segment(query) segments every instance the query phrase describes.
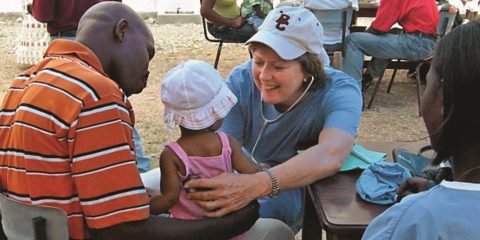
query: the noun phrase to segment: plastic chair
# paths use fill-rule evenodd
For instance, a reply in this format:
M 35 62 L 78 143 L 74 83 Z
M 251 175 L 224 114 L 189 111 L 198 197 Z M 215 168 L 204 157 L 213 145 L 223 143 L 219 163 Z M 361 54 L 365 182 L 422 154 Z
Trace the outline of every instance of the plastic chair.
M 310 9 L 314 14 L 322 25 L 325 35 L 327 35 L 329 31 L 335 32 L 337 31 L 341 31 L 341 38 L 340 47 L 331 51 L 326 51 L 331 60 L 331 64 L 335 69 L 342 70 L 341 62 L 342 64 L 342 59 L 345 55 L 345 46 L 346 48 L 345 39 L 348 32 L 349 28 L 352 18 L 353 13 L 353 9 L 350 4 L 348 7 L 341 9 Z
M 62 240 L 69 239 L 68 231 L 67 218 L 65 212 L 61 209 L 52 207 L 32 205 L 26 204 L 9 198 L 2 194 L 0 194 L 0 208 L 2 225 L 4 232 L 8 239 L 15 239 L 56 240 Z
M 415 74 L 417 89 L 417 96 L 419 116 L 421 115 L 420 111 L 421 99 L 421 81 L 420 70 L 424 64 L 430 64 L 431 60 L 433 56 L 428 56 L 427 58 L 420 60 L 396 59 L 398 61 L 393 61 L 389 63 L 389 67 L 393 68 L 393 72 L 387 88 L 387 93 L 390 93 L 396 73 L 398 69 L 409 69 L 414 66 L 416 70 Z M 440 14 L 439 22 L 437 26 L 437 35 L 436 42 L 437 42 L 452 29 L 456 13 L 451 13 L 446 10 L 441 9 Z M 385 69 L 380 75 L 376 83 L 372 94 L 368 104 L 367 108 L 370 109 L 372 105 L 385 71 Z

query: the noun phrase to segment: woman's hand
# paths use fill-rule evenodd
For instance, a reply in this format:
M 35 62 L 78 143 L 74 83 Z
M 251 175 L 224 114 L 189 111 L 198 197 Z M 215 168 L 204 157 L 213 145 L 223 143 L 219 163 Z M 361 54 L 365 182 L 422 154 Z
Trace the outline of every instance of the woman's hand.
M 187 195 L 189 199 L 196 201 L 197 204 L 206 210 L 205 217 L 219 217 L 240 209 L 244 207 L 254 200 L 267 194 L 271 189 L 271 182 L 268 175 L 262 172 L 261 173 L 251 174 L 243 174 L 223 173 L 213 178 L 207 179 L 196 179 L 188 181 L 184 187 L 188 189 L 196 188 L 211 189 L 206 191 L 193 191 Z

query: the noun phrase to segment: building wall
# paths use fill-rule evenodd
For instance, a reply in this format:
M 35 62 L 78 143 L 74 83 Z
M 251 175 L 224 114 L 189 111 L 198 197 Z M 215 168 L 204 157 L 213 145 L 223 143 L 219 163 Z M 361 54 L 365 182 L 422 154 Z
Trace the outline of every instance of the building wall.
M 123 0 L 123 2 L 131 7 L 138 12 L 155 12 L 159 15 L 172 13 L 175 14 L 179 11 L 179 13 L 199 14 L 200 4 L 200 0 Z M 1 0 L 2 4 L 0 4 L 0 12 L 6 13 L 11 12 L 22 12 L 22 0 Z M 243 0 L 237 0 L 239 6 Z M 274 0 L 274 3 L 276 3 L 280 0 Z

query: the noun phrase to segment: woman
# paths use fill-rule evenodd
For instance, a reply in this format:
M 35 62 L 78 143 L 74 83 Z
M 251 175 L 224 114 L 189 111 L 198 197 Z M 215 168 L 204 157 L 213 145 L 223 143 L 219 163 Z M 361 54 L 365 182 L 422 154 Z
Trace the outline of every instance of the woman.
M 245 19 L 241 16 L 240 9 L 235 0 L 201 0 L 201 7 L 200 12 L 202 16 L 208 20 L 208 30 L 214 37 L 235 42 L 246 42 L 256 31 L 251 25 L 247 24 Z
M 472 104 L 479 102 L 480 82 L 480 70 L 477 65 L 480 58 L 480 21 L 473 21 L 456 28 L 442 39 L 437 47 L 433 62 L 427 75 L 427 84 L 423 97 L 421 109 L 425 124 L 430 135 L 431 144 L 437 153 L 432 164 L 439 164 L 442 159 L 452 159 L 453 181 L 449 182 L 445 181 L 427 191 L 407 196 L 399 203 L 390 208 L 371 223 L 365 233 L 363 239 L 478 239 L 480 232 L 478 225 L 480 213 L 480 141 L 480 109 Z M 411 188 L 419 187 L 412 182 Z
M 284 221 L 296 231 L 300 228 L 303 212 L 303 187 L 319 179 L 327 177 L 336 173 L 351 150 L 361 113 L 362 100 L 360 91 L 355 81 L 347 75 L 327 66 L 328 58 L 322 46 L 323 29 L 313 14 L 303 7 L 284 6 L 271 11 L 257 33 L 247 42 L 254 58 L 234 69 L 228 79 L 228 85 L 238 98 L 238 102 L 224 120 L 221 130 L 236 138 L 256 161 L 270 165 L 264 172 L 253 174 L 223 174 L 211 179 L 192 180 L 186 184 L 186 188 L 213 188 L 209 191 L 191 193 L 190 198 L 198 200 L 198 204 L 209 210 L 208 216 L 221 216 L 238 209 L 255 199 L 260 198 L 260 217 L 274 218 Z M 297 150 L 308 148 L 298 155 Z

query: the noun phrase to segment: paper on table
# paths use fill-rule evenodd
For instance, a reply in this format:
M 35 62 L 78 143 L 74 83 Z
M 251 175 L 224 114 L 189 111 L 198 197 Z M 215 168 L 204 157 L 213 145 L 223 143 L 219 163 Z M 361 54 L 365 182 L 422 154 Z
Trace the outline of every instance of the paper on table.
M 347 171 L 352 170 L 357 168 L 364 169 L 368 168 L 372 163 L 380 161 L 384 159 L 386 155 L 386 153 L 372 151 L 366 149 L 358 144 L 354 144 L 351 154 L 347 157 L 347 159 L 341 167 L 340 171 Z

